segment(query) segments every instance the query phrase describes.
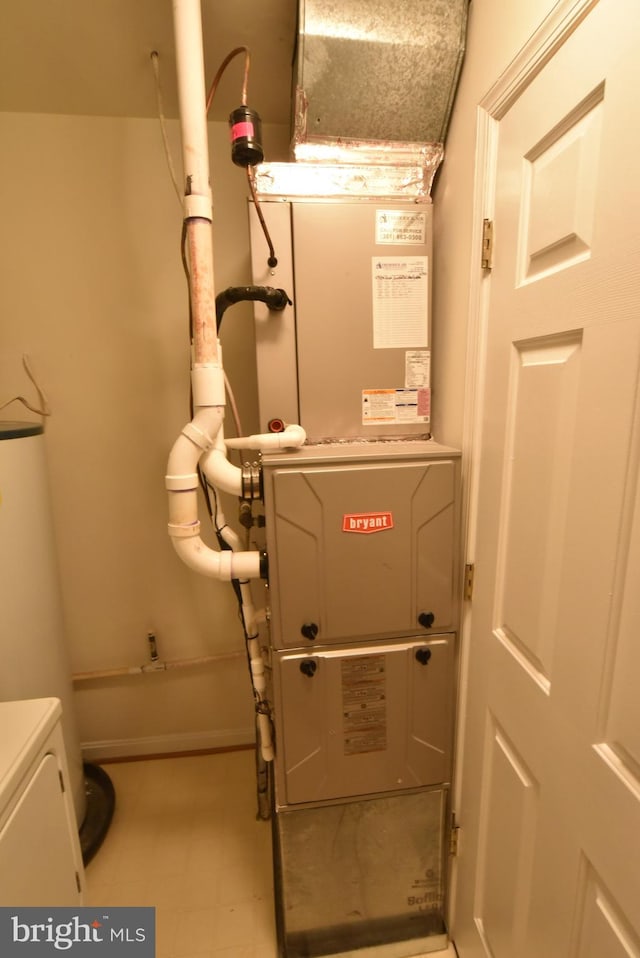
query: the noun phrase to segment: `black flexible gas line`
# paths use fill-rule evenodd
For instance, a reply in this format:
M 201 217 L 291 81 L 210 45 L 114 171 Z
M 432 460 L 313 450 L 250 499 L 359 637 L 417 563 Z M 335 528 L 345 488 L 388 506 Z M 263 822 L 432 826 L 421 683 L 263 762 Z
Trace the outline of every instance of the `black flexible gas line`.
M 284 289 L 262 286 L 243 286 L 241 287 L 230 287 L 220 293 L 216 297 L 216 327 L 219 332 L 224 313 L 229 306 L 242 301 L 259 301 L 265 303 L 271 311 L 283 311 L 287 305 L 293 305 Z

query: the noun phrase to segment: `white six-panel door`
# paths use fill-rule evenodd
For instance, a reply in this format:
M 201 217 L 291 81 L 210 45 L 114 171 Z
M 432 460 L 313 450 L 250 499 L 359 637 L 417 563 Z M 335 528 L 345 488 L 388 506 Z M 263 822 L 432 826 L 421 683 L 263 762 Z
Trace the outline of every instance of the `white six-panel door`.
M 640 437 L 638 392 L 640 349 L 640 3 L 636 0 L 560 3 L 568 17 L 556 18 L 555 45 L 540 33 L 511 81 L 489 107 L 484 193 L 491 200 L 495 242 L 493 269 L 482 282 L 483 317 L 478 425 L 477 494 L 471 517 L 475 585 L 465 659 L 466 700 L 462 730 L 460 852 L 456 867 L 452 936 L 462 958 L 640 958 Z

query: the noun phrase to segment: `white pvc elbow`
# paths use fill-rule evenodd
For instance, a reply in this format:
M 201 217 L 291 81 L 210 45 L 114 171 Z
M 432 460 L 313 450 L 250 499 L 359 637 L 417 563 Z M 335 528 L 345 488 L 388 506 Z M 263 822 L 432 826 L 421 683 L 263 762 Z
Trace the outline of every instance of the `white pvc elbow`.
M 228 461 L 226 454 L 225 442 L 222 436 L 221 429 L 216 438 L 215 446 L 202 455 L 200 463 L 206 477 L 215 488 L 239 497 L 242 495 L 242 470 Z
M 192 420 L 184 428 L 171 449 L 167 465 L 167 484 L 170 479 L 197 473 L 197 466 L 201 455 L 213 447 L 215 442 L 215 438 L 221 429 L 224 417 L 224 406 L 209 406 L 197 410 Z M 167 488 L 172 488 L 168 483 Z
M 295 424 L 286 424 L 283 431 L 263 434 L 255 434 L 248 437 L 225 440 L 227 448 L 267 451 L 272 450 L 301 448 L 306 440 L 306 433 L 302 426 Z
M 169 456 L 165 482 L 169 497 L 169 518 L 168 531 L 177 553 L 190 568 L 206 576 L 229 581 L 233 579 L 259 578 L 261 574 L 261 557 L 258 551 L 253 552 L 217 551 L 207 546 L 200 537 L 200 523 L 198 517 L 198 496 L 199 480 L 197 470 L 200 457 L 216 447 L 216 439 L 222 427 L 224 408 L 220 406 L 207 406 L 198 409 L 192 421 L 185 426 L 175 443 Z
M 173 535 L 170 528 L 170 533 L 176 551 L 185 564 L 195 571 L 206 576 L 225 581 L 244 578 L 259 578 L 261 574 L 260 563 L 260 555 L 259 551 L 245 552 L 235 552 L 228 550 L 218 552 L 208 547 L 197 534 L 183 537 Z

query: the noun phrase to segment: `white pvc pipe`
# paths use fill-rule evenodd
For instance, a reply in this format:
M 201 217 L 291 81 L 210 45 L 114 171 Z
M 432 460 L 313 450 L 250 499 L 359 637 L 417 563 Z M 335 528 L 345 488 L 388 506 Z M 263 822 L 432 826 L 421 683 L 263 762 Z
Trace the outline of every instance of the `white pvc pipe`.
M 183 149 L 184 173 L 187 184 L 186 193 L 202 196 L 210 196 L 208 140 L 206 125 L 206 97 L 200 0 L 173 0 L 174 33 L 178 84 L 178 93 Z
M 173 0 L 174 27 L 185 189 L 184 208 L 189 260 L 189 277 L 193 330 L 193 350 L 192 389 L 195 414 L 176 441 L 169 457 L 166 480 L 169 497 L 169 532 L 176 550 L 186 564 L 202 574 L 221 579 L 260 577 L 260 554 L 256 552 L 216 552 L 201 541 L 198 514 L 198 464 L 204 456 L 206 474 L 213 486 L 237 495 L 242 491 L 241 471 L 227 462 L 222 438 L 225 398 L 224 374 L 216 329 L 212 235 L 211 195 L 209 173 L 204 64 L 200 0 Z M 299 426 L 287 426 L 282 434 L 250 437 L 256 445 L 243 445 L 243 440 L 229 441 L 228 447 L 266 449 L 295 448 L 304 442 L 304 431 Z
M 286 424 L 284 430 L 280 432 L 261 434 L 256 434 L 246 437 L 224 440 L 227 448 L 265 451 L 283 449 L 297 449 L 303 446 L 306 439 L 306 433 L 302 426 L 295 424 Z
M 189 567 L 207 576 L 226 580 L 260 577 L 260 554 L 256 552 L 219 552 L 208 547 L 201 539 L 198 515 L 198 465 L 201 455 L 220 447 L 217 438 L 222 429 L 225 400 L 224 374 L 217 339 L 216 326 L 209 173 L 205 86 L 200 0 L 173 0 L 174 27 L 185 190 L 184 207 L 189 263 L 189 276 L 193 331 L 194 363 L 192 373 L 192 386 L 195 415 L 175 442 L 168 460 L 166 482 L 169 498 L 169 533 L 178 554 Z M 239 493 L 237 473 L 220 465 L 220 457 L 215 454 L 216 470 L 224 481 L 224 487 Z
M 211 220 L 190 218 L 186 220 L 187 243 L 191 293 L 191 310 L 192 318 L 194 363 L 199 364 L 217 363 L 217 336 L 215 322 L 215 303 L 211 225 Z
M 211 226 L 212 217 L 209 166 L 205 80 L 200 0 L 173 0 L 174 28 L 184 175 L 184 206 L 190 276 L 194 358 L 196 364 L 216 363 L 218 358 L 215 313 L 215 294 Z
M 228 461 L 226 454 L 226 445 L 223 435 L 222 428 L 218 433 L 213 447 L 202 456 L 200 463 L 206 477 L 215 488 L 234 495 L 240 498 L 242 490 L 242 470 Z
M 198 462 L 202 454 L 212 448 L 215 443 L 217 433 L 221 429 L 225 410 L 220 406 L 211 406 L 197 409 L 191 422 L 185 426 L 171 450 L 167 465 L 167 485 L 171 478 L 178 478 L 187 475 L 196 474 Z
M 253 687 L 260 707 L 257 713 L 257 719 L 260 735 L 260 746 L 263 759 L 267 762 L 274 760 L 275 752 L 272 739 L 271 723 L 269 718 L 267 678 L 264 661 L 260 645 L 258 623 L 249 581 L 243 578 L 239 583 L 241 608 Z M 232 550 L 238 549 L 240 545 L 239 537 L 227 524 L 219 502 L 215 518 L 215 525 L 224 539 L 230 546 Z
M 176 551 L 184 563 L 193 570 L 203 575 L 225 581 L 241 578 L 259 578 L 261 574 L 260 555 L 257 551 L 237 553 L 229 551 L 218 552 L 208 547 L 196 534 L 187 538 L 173 538 L 173 544 Z
M 198 501 L 199 479 L 197 469 L 200 456 L 215 447 L 217 436 L 221 429 L 224 411 L 221 405 L 198 407 L 191 422 L 187 424 L 174 444 L 169 457 L 165 482 L 169 497 L 169 518 L 168 531 L 176 551 L 182 560 L 192 569 L 207 576 L 227 581 L 234 579 L 259 578 L 261 574 L 260 552 L 256 551 L 244 552 L 223 551 L 219 552 L 207 546 L 200 537 L 200 524 L 198 516 Z M 209 367 L 208 372 L 220 378 L 221 367 Z M 215 400 L 217 387 L 214 382 L 209 391 Z M 200 384 L 197 391 L 203 395 L 207 390 Z
M 231 441 L 225 446 L 222 433 L 225 399 L 224 376 L 216 329 L 211 207 L 203 50 L 200 0 L 173 0 L 174 27 L 184 173 L 184 208 L 193 332 L 192 390 L 195 413 L 174 444 L 167 465 L 166 486 L 169 497 L 169 533 L 177 553 L 189 567 L 202 574 L 220 579 L 239 581 L 253 684 L 259 704 L 258 714 L 263 756 L 268 761 L 274 757 L 266 696 L 266 677 L 248 580 L 261 576 L 261 557 L 258 551 L 238 551 L 238 537 L 228 536 L 229 550 L 214 551 L 201 540 L 198 514 L 199 462 L 214 487 L 239 495 L 243 492 L 241 471 L 226 461 L 226 448 L 268 449 L 297 448 L 305 442 L 305 432 L 298 426 L 287 426 L 283 433 Z

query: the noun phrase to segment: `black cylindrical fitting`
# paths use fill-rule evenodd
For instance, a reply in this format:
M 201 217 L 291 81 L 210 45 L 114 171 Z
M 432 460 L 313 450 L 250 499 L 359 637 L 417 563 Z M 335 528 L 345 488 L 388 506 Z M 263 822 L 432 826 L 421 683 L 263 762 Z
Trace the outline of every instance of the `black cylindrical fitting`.
M 232 111 L 229 119 L 232 147 L 232 160 L 234 164 L 243 167 L 255 166 L 263 161 L 264 157 L 262 142 L 261 120 L 257 112 L 244 105 Z

